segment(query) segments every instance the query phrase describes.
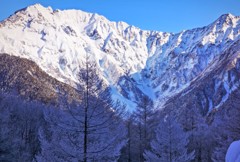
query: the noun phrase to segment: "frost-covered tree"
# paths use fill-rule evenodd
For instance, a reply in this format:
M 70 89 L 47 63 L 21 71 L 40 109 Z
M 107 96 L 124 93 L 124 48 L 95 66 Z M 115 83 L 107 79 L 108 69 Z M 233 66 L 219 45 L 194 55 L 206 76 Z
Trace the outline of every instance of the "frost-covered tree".
M 46 110 L 45 116 L 47 121 L 49 122 L 44 128 L 39 131 L 39 135 L 41 143 L 41 153 L 37 157 L 37 161 L 84 161 L 84 130 L 83 123 L 79 121 L 81 121 L 83 117 L 80 112 L 76 112 L 78 116 L 73 111 L 81 110 L 81 108 L 72 107 L 71 114 L 68 110 L 64 111 L 55 109 L 50 109 Z M 101 112 L 103 116 L 101 118 L 97 117 L 93 114 L 95 117 L 91 119 L 89 126 L 88 132 L 87 153 L 87 161 L 114 161 L 118 159 L 120 155 L 120 151 L 126 142 L 126 129 L 118 115 L 113 112 L 109 111 L 104 111 L 106 112 Z
M 119 157 L 121 148 L 126 144 L 126 134 L 127 132 L 119 113 L 123 107 L 118 103 L 114 103 L 111 98 L 110 91 L 107 87 L 105 87 L 102 80 L 98 76 L 96 65 L 90 61 L 90 59 L 87 55 L 85 65 L 80 69 L 79 76 L 79 82 L 78 91 L 80 99 L 81 100 L 70 106 L 66 103 L 67 107 L 63 108 L 65 110 L 57 110 L 57 112 L 49 112 L 45 113 L 46 120 L 52 125 L 48 133 L 44 132 L 44 128 L 40 133 L 40 137 L 42 146 L 42 150 L 41 154 L 37 156 L 38 161 L 85 161 L 83 162 L 92 161 L 116 161 Z
M 181 123 L 184 130 L 186 132 L 189 134 L 189 141 L 188 146 L 187 146 L 189 151 L 194 151 L 195 153 L 195 157 L 193 161 L 198 162 L 211 160 L 212 147 L 213 137 L 209 128 L 208 124 L 207 124 L 205 119 L 202 114 L 203 114 L 198 107 L 196 102 L 194 102 L 187 105 L 185 105 L 185 108 L 180 110 L 178 116 L 178 121 Z
M 213 127 L 213 131 L 215 135 L 216 141 L 216 146 L 212 155 L 212 159 L 214 162 L 223 161 L 225 160 L 225 156 L 228 148 L 231 143 L 236 140 L 239 140 L 240 138 L 240 101 L 239 92 L 235 91 L 236 92 L 232 93 L 227 103 L 224 104 L 224 109 L 221 110 L 216 116 L 214 120 Z
M 14 160 L 14 155 L 13 155 L 11 150 L 13 150 L 12 145 L 10 145 L 11 141 L 9 137 L 12 133 L 11 134 L 11 130 L 9 126 L 9 122 L 11 113 L 10 112 L 11 110 L 9 106 L 5 101 L 6 99 L 1 96 L 0 97 L 0 161 L 9 161 Z
M 233 140 L 229 131 L 230 130 L 227 130 L 222 122 L 220 123 L 218 123 L 218 125 L 216 125 L 217 127 L 215 127 L 211 130 L 213 130 L 213 134 L 215 134 L 215 138 L 216 142 L 215 147 L 211 156 L 212 157 L 212 161 L 216 162 L 223 161 L 225 160 L 225 156 L 228 148 L 230 144 Z M 218 127 L 220 127 L 221 129 L 221 131 L 220 132 Z M 214 123 L 214 125 L 215 125 L 217 123 Z M 215 131 L 217 132 L 214 132 Z
M 177 122 L 173 116 L 166 116 L 160 123 L 157 129 L 156 130 L 156 139 L 152 140 L 151 145 L 151 150 L 147 150 L 144 155 L 145 159 L 150 162 L 187 162 L 191 161 L 194 157 L 194 152 L 189 153 L 187 147 L 189 140 L 188 141 L 189 134 L 185 133 L 182 128 L 180 124 Z
M 125 123 L 127 130 L 127 139 L 128 139 L 127 143 L 123 148 L 121 151 L 121 153 L 120 157 L 118 161 L 120 162 L 124 161 L 122 162 L 131 162 L 132 160 L 132 155 L 133 155 L 132 153 L 133 149 L 132 151 L 132 146 L 133 142 L 131 138 L 132 136 L 133 131 L 132 128 L 133 124 L 132 119 L 132 115 L 129 114 L 131 113 L 127 113 L 125 117 L 128 119 L 124 121 L 126 122 Z
M 39 103 L 33 102 L 27 102 L 13 95 L 5 94 L 0 94 L 0 153 L 0 161 L 32 161 L 35 155 L 39 149 L 39 142 L 37 137 L 38 135 L 38 128 L 42 121 L 41 114 L 41 107 Z
M 153 103 L 151 99 L 146 96 L 144 96 L 138 104 L 136 108 L 136 110 L 133 115 L 134 120 L 134 124 L 136 124 L 136 135 L 134 136 L 135 140 L 135 142 L 138 146 L 136 147 L 138 154 L 139 159 L 138 160 L 139 162 L 143 162 L 144 161 L 144 157 L 143 156 L 144 150 L 149 149 L 150 145 L 150 139 L 152 138 L 153 130 L 152 130 L 154 122 L 154 117 Z

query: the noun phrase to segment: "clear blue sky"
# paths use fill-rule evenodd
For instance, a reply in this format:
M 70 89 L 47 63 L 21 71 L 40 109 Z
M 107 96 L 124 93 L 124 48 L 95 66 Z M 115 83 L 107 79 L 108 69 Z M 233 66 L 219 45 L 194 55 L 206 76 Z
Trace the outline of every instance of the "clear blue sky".
M 17 10 L 36 3 L 40 3 L 44 6 L 50 6 L 54 9 L 80 9 L 84 11 L 101 14 L 102 15 L 113 21 L 124 21 L 130 24 L 141 28 L 142 29 L 154 30 L 178 33 L 179 31 L 207 25 L 212 22 L 216 19 L 221 15 L 225 13 L 231 13 L 235 15 L 240 16 L 240 0 L 0 0 L 0 21 L 6 18 Z

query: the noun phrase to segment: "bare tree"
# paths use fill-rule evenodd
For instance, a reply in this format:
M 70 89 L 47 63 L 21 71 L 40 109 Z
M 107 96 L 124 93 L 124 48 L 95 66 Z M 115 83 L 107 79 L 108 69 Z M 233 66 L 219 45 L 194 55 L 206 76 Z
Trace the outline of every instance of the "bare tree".
M 147 161 L 151 161 L 156 162 L 154 161 L 165 162 L 187 162 L 191 161 L 194 157 L 194 152 L 189 153 L 187 147 L 187 146 L 189 142 L 188 137 L 189 135 L 183 131 L 183 129 L 179 123 L 177 123 L 176 119 L 172 116 L 169 115 L 162 119 L 157 129 L 156 130 L 156 139 L 152 140 L 151 145 L 151 149 L 150 151 L 146 151 L 144 155 Z
M 38 156 L 40 162 L 45 155 L 48 154 L 50 158 L 46 160 L 52 160 L 51 158 L 55 156 L 58 162 L 60 159 L 65 160 L 69 159 L 87 162 L 90 161 L 97 161 L 101 160 L 106 161 L 114 161 L 119 158 L 121 149 L 125 144 L 127 131 L 120 116 L 122 111 L 121 110 L 125 108 L 118 102 L 113 102 L 111 98 L 110 89 L 104 86 L 103 82 L 99 77 L 98 71 L 96 67 L 97 65 L 90 60 L 89 54 L 87 54 L 83 67 L 81 67 L 78 77 L 79 84 L 78 85 L 78 93 L 81 101 L 71 105 L 68 104 L 66 109 L 57 113 L 47 113 L 48 119 L 60 129 L 51 131 L 55 137 L 50 139 L 46 144 L 42 152 L 42 155 Z M 54 139 L 61 139 L 62 143 L 58 144 Z M 43 134 L 42 138 L 43 144 L 45 139 Z M 52 117 L 57 115 L 58 113 L 58 117 Z M 61 153 L 61 157 L 59 157 Z
M 136 136 L 134 137 L 138 144 L 139 152 L 138 150 L 139 161 L 142 162 L 144 161 L 144 157 L 143 156 L 144 150 L 149 149 L 150 147 L 150 140 L 152 137 L 153 132 L 152 128 L 154 121 L 153 114 L 154 116 L 153 104 L 152 100 L 146 96 L 144 96 L 140 102 L 138 104 L 136 110 L 133 115 L 134 121 L 134 122 L 136 125 L 137 138 Z

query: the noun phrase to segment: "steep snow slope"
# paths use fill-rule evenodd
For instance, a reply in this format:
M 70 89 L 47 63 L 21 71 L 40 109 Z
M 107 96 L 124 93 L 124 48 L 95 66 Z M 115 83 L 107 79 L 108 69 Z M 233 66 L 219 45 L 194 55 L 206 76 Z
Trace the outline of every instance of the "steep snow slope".
M 220 54 L 234 42 L 239 39 L 240 27 L 240 18 L 229 14 L 224 15 L 211 24 L 205 27 L 185 31 L 176 34 L 152 31 L 146 31 L 122 22 L 111 22 L 104 17 L 97 14 L 92 14 L 77 10 L 53 11 L 50 7 L 46 8 L 37 4 L 18 11 L 0 24 L 0 52 L 27 58 L 34 61 L 45 71 L 52 76 L 63 82 L 73 85 L 76 80 L 78 69 L 83 63 L 87 54 L 95 62 L 99 68 L 101 77 L 105 80 L 106 84 L 112 87 L 113 92 L 113 98 L 121 100 L 128 104 L 129 109 L 134 108 L 143 95 L 147 95 L 156 101 L 156 106 L 161 106 L 164 101 L 182 90 L 186 87 L 209 66 L 216 56 Z
M 238 102 L 235 96 L 239 96 L 240 88 L 240 39 L 234 43 L 227 49 L 212 61 L 209 66 L 205 69 L 196 77 L 191 82 L 189 86 L 179 93 L 167 101 L 164 106 L 169 112 L 171 108 L 176 110 L 174 111 L 180 111 L 187 108 L 195 108 L 199 110 L 204 115 L 214 113 L 212 110 L 216 111 L 223 109 L 227 111 L 226 109 L 230 108 L 235 109 L 234 106 L 229 106 L 229 103 L 234 102 Z M 218 113 L 223 113 L 222 111 Z
M 54 11 L 50 8 L 45 8 L 38 4 L 19 11 L 1 24 L 1 50 L 10 53 L 19 53 L 19 55 L 38 61 L 45 70 L 55 69 L 59 72 L 50 72 L 53 73 L 61 73 L 61 75 L 74 80 L 76 76 L 77 67 L 83 60 L 83 58 L 86 53 L 86 47 L 88 52 L 93 53 L 92 57 L 102 69 L 106 78 L 109 83 L 115 83 L 118 78 L 126 72 L 137 72 L 144 68 L 148 57 L 147 38 L 152 32 L 144 31 L 122 22 L 114 23 L 99 15 L 87 13 L 75 10 L 60 11 L 58 10 Z
M 180 33 L 172 35 L 167 43 L 159 47 L 155 54 L 150 58 L 149 57 L 146 69 L 151 73 L 152 86 L 158 97 L 162 98 L 167 97 L 172 94 L 175 94 L 189 85 L 191 81 L 199 75 L 206 69 L 214 59 L 232 44 L 239 39 L 240 27 L 240 18 L 229 14 L 223 15 L 217 20 L 213 23 L 205 27 L 184 31 Z
M 124 75 L 126 73 L 133 73 L 141 71 L 144 67 L 147 59 L 154 49 L 146 47 L 148 36 L 157 34 L 158 36 L 164 35 L 168 36 L 170 34 L 152 32 L 148 31 L 143 31 L 135 27 L 129 25 L 123 22 L 111 22 L 102 16 L 95 14 L 86 13 L 81 11 L 74 10 L 60 11 L 58 10 L 54 11 L 50 8 L 45 8 L 37 3 L 36 5 L 18 11 L 9 18 L 1 23 L 0 28 L 0 52 L 27 58 L 35 62 L 49 74 L 61 81 L 72 84 L 72 81 L 77 81 L 76 77 L 79 65 L 81 66 L 84 61 L 84 56 L 89 55 L 98 65 L 101 73 L 107 84 L 116 87 L 119 77 Z M 125 99 L 121 95 L 115 94 L 116 98 Z

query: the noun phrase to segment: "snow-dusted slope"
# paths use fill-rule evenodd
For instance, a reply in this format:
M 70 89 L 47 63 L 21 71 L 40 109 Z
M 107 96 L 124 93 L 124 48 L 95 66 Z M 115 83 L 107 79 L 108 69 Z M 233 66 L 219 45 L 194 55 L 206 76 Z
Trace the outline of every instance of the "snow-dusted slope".
M 240 18 L 234 16 L 230 14 L 226 14 L 221 16 L 220 18 L 213 23 L 205 27 L 184 31 L 180 33 L 176 34 L 170 36 L 169 40 L 166 44 L 159 46 L 157 51 L 152 57 L 148 59 L 148 63 L 146 68 L 150 71 L 151 75 L 152 85 L 155 91 L 160 98 L 169 97 L 169 95 L 174 94 L 184 88 L 188 86 L 190 82 L 202 72 L 214 59 L 226 49 L 234 42 L 239 39 L 240 29 Z
M 145 64 L 148 57 L 147 39 L 153 32 L 144 31 L 129 25 L 123 22 L 111 22 L 102 16 L 95 14 L 86 13 L 81 11 L 74 10 L 60 11 L 58 10 L 54 11 L 50 8 L 45 8 L 38 4 L 17 12 L 7 20 L 1 23 L 1 52 L 7 52 L 11 54 L 15 54 L 32 59 L 40 64 L 44 69 L 49 70 L 55 69 L 57 71 L 52 71 L 49 73 L 56 77 L 60 74 L 67 78 L 76 79 L 76 70 L 86 53 L 86 47 L 88 52 L 92 53 L 93 58 L 103 70 L 106 78 L 110 83 L 115 83 L 118 77 L 129 71 L 132 73 L 134 72 L 138 72 L 145 67 Z M 161 36 L 163 33 L 159 33 Z
M 240 146 L 240 140 L 238 141 L 236 141 L 232 142 L 232 143 L 229 147 L 227 152 L 225 161 L 228 162 L 240 162 L 240 148 L 239 150 Z
M 46 8 L 37 4 L 18 11 L 0 24 L 0 53 L 6 53 L 30 59 L 37 63 L 47 73 L 61 81 L 72 85 L 76 80 L 78 69 L 82 64 L 86 55 L 90 56 L 92 60 L 96 62 L 100 70 L 101 76 L 107 84 L 111 86 L 113 90 L 113 98 L 120 99 L 127 103 L 129 108 L 136 106 L 135 102 L 137 102 L 144 93 L 160 103 L 188 86 L 220 53 L 231 45 L 235 41 L 239 39 L 240 27 L 240 18 L 229 14 L 223 15 L 213 23 L 205 27 L 185 31 L 176 34 L 152 31 L 146 31 L 122 22 L 111 22 L 104 17 L 97 14 L 92 14 L 77 10 L 53 11 L 50 7 Z

